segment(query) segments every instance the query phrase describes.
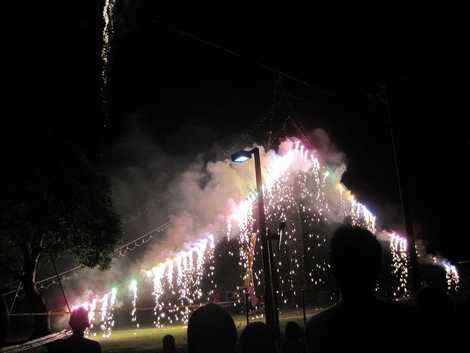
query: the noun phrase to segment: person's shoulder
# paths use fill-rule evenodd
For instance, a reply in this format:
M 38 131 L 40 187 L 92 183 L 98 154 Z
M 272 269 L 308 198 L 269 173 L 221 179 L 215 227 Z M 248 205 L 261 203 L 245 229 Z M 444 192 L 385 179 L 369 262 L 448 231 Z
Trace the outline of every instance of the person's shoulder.
M 412 306 L 405 302 L 391 302 L 387 301 L 377 300 L 377 305 L 379 309 L 380 310 L 392 316 L 400 315 L 401 316 L 411 316 L 413 315 L 415 311 Z
M 416 312 L 414 308 L 410 305 L 405 303 L 377 301 L 378 309 L 376 314 L 379 315 L 384 324 L 390 327 L 393 327 L 398 325 L 404 329 L 402 330 L 407 330 L 414 322 L 416 318 Z
M 307 325 L 307 330 L 312 329 L 318 327 L 323 327 L 329 323 L 336 321 L 341 311 L 341 306 L 339 302 L 323 310 L 319 313 L 311 317 Z
M 101 347 L 100 343 L 94 340 L 89 340 L 91 339 L 84 338 L 83 342 L 87 345 L 91 347 L 96 347 L 100 348 Z

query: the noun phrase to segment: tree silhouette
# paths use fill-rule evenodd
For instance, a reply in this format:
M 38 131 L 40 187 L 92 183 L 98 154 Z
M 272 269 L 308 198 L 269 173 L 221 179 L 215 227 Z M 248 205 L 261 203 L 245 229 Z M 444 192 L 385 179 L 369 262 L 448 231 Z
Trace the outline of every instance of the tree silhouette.
M 46 312 L 47 309 L 36 286 L 38 265 L 42 258 L 49 256 L 55 256 L 66 251 L 78 262 L 88 267 L 99 267 L 103 269 L 109 266 L 114 248 L 121 237 L 121 224 L 114 210 L 110 193 L 110 186 L 105 177 L 97 171 L 82 154 L 71 145 L 48 134 L 38 134 L 36 138 L 25 140 L 15 144 L 8 155 L 4 172 L 6 181 L 3 185 L 0 219 L 0 271 L 21 281 L 31 312 Z M 45 334 L 48 330 L 46 317 L 36 316 L 33 335 L 35 337 Z

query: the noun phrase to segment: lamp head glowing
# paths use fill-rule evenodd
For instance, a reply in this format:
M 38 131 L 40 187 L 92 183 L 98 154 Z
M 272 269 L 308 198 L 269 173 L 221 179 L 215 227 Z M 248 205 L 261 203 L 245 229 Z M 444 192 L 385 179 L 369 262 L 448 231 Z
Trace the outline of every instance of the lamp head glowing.
M 250 159 L 251 159 L 252 151 L 248 151 L 242 150 L 243 151 L 239 151 L 231 155 L 231 160 L 234 162 L 238 163 L 242 163 Z

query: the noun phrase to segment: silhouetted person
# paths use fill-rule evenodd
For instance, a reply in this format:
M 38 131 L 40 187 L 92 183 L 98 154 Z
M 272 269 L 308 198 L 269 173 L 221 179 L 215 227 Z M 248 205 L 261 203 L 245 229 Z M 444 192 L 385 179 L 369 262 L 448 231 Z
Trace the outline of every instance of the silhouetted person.
M 409 320 L 405 309 L 398 305 L 384 303 L 379 301 L 375 297 L 375 288 L 381 268 L 382 260 L 382 252 L 380 244 L 373 234 L 366 229 L 350 226 L 342 226 L 336 230 L 331 242 L 330 259 L 332 269 L 341 293 L 341 300 L 335 305 L 311 318 L 307 326 L 306 340 L 308 352 L 403 352 L 407 346 L 409 331 L 408 327 Z
M 208 304 L 193 312 L 189 318 L 187 331 L 188 353 L 220 353 L 218 352 L 234 353 L 237 337 L 237 331 L 232 317 L 223 309 L 219 306 L 214 304 Z
M 8 311 L 3 295 L 0 299 L 0 348 L 2 348 L 5 344 L 9 329 L 8 328 Z
M 458 311 L 459 315 L 459 324 L 461 329 L 461 333 L 462 351 L 466 352 L 470 352 L 470 340 L 467 338 L 470 337 L 470 296 L 467 296 Z
M 73 311 L 70 318 L 69 324 L 73 332 L 72 336 L 64 340 L 55 343 L 50 346 L 49 350 L 53 352 L 76 353 L 101 353 L 101 347 L 99 343 L 84 337 L 84 332 L 89 325 L 88 312 L 82 307 L 80 307 Z
M 305 348 L 304 344 L 302 341 L 302 331 L 297 323 L 291 321 L 287 323 L 285 331 L 285 341 L 283 347 L 283 353 L 305 353 Z
M 163 338 L 163 352 L 166 353 L 174 353 L 176 352 L 175 339 L 172 335 L 165 335 Z
M 415 345 L 420 347 L 423 351 L 432 352 L 438 352 L 457 351 L 459 342 L 459 337 L 454 315 L 455 311 L 454 304 L 452 300 L 445 291 L 437 288 L 429 287 L 424 287 L 418 293 L 416 299 L 416 303 L 418 314 L 418 322 L 416 326 Z
M 257 352 L 276 353 L 275 337 L 272 331 L 265 323 L 261 322 L 254 322 L 247 325 L 243 331 L 240 337 L 240 352 L 243 353 L 259 353 Z

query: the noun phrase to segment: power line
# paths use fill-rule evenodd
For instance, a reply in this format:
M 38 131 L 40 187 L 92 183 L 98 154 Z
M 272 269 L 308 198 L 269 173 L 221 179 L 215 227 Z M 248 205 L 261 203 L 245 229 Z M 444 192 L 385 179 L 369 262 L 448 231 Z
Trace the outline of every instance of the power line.
M 192 40 L 204 45 L 221 51 L 228 55 L 241 59 L 244 59 L 264 70 L 278 75 L 281 77 L 297 83 L 316 91 L 324 95 L 331 96 L 335 96 L 337 93 L 318 87 L 303 79 L 269 65 L 243 55 L 236 51 L 228 48 L 222 45 L 206 39 L 167 23 L 159 18 L 154 18 L 153 21 L 163 25 L 170 31 L 175 33 L 181 36 Z

